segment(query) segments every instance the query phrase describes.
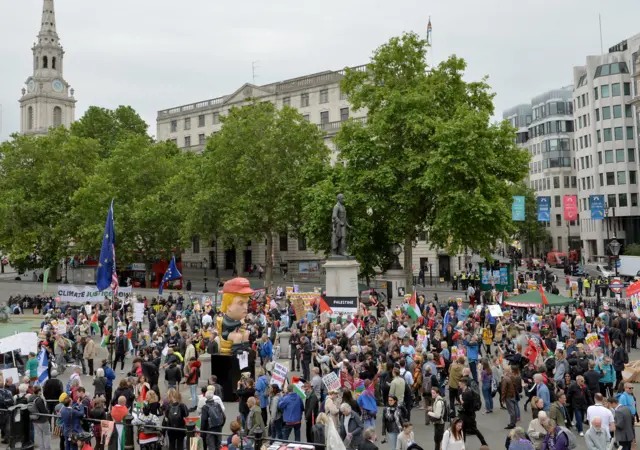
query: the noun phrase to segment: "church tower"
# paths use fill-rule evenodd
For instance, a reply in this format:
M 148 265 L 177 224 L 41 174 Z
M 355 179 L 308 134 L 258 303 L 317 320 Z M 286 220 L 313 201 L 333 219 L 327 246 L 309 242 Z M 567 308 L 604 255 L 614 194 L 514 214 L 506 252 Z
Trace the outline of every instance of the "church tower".
M 64 51 L 60 43 L 56 28 L 54 5 L 54 0 L 43 0 L 43 7 L 41 25 L 37 43 L 32 47 L 33 59 L 33 75 L 26 80 L 26 89 L 22 88 L 22 96 L 20 100 L 21 116 L 21 133 L 25 134 L 40 135 L 47 134 L 49 127 L 63 125 L 69 127 L 75 118 L 75 106 L 74 91 L 63 78 L 63 61 Z

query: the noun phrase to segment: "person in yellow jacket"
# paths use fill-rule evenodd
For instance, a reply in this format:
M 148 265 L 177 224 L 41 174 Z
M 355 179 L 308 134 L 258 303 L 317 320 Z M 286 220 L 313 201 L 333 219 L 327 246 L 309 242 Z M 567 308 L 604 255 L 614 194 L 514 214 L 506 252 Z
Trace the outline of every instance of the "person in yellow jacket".
M 450 405 L 453 415 L 456 415 L 455 411 L 455 407 L 458 396 L 459 381 L 462 377 L 462 375 L 465 363 L 465 356 L 461 356 L 451 364 L 449 371 L 449 393 Z
M 491 355 L 491 345 L 493 342 L 493 335 L 492 331 L 490 327 L 485 327 L 483 330 L 482 336 L 482 340 L 485 346 L 486 353 L 487 355 Z
M 589 297 L 590 295 L 591 284 L 589 279 L 590 278 L 586 277 L 583 282 L 583 287 L 585 291 L 585 296 Z

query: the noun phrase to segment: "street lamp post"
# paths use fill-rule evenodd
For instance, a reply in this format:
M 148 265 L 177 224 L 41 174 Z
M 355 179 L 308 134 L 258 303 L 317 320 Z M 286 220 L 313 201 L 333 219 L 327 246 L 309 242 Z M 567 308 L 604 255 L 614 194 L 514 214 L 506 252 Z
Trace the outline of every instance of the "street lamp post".
M 208 262 L 206 257 L 204 258 L 203 259 L 204 279 L 204 287 L 202 292 L 205 293 L 209 292 L 208 291 L 207 286 L 207 274 Z
M 613 240 L 609 243 L 609 248 L 612 254 L 616 258 L 614 259 L 615 269 L 615 276 L 618 277 L 618 256 L 621 248 L 621 244 L 619 243 L 614 234 L 614 236 Z

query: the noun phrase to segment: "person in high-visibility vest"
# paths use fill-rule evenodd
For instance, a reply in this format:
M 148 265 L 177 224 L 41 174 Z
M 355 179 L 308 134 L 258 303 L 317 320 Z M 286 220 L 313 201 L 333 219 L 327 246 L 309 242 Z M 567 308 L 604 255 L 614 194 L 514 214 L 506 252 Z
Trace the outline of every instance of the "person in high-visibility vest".
M 590 296 L 590 290 L 591 286 L 590 281 L 588 277 L 586 277 L 583 282 L 583 287 L 585 292 L 585 296 L 588 297 Z

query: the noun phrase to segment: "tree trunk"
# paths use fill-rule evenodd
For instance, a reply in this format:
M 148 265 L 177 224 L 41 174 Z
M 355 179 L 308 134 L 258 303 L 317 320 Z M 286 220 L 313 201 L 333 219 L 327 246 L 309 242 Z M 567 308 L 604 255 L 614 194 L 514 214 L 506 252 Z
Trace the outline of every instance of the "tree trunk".
M 240 277 L 244 276 L 244 239 L 239 239 L 236 244 L 236 264 L 237 276 Z
M 145 261 L 145 286 L 147 289 L 151 289 L 151 280 L 152 262 L 150 261 Z M 163 280 L 159 280 L 160 283 Z
M 267 289 L 267 293 L 271 293 L 268 291 L 270 290 L 273 277 L 273 233 L 269 232 L 266 235 L 266 250 L 265 273 L 265 285 Z
M 413 238 L 410 236 L 405 236 L 404 247 L 404 267 L 406 278 L 406 293 L 409 294 L 413 293 L 413 268 L 412 264 L 413 244 Z

